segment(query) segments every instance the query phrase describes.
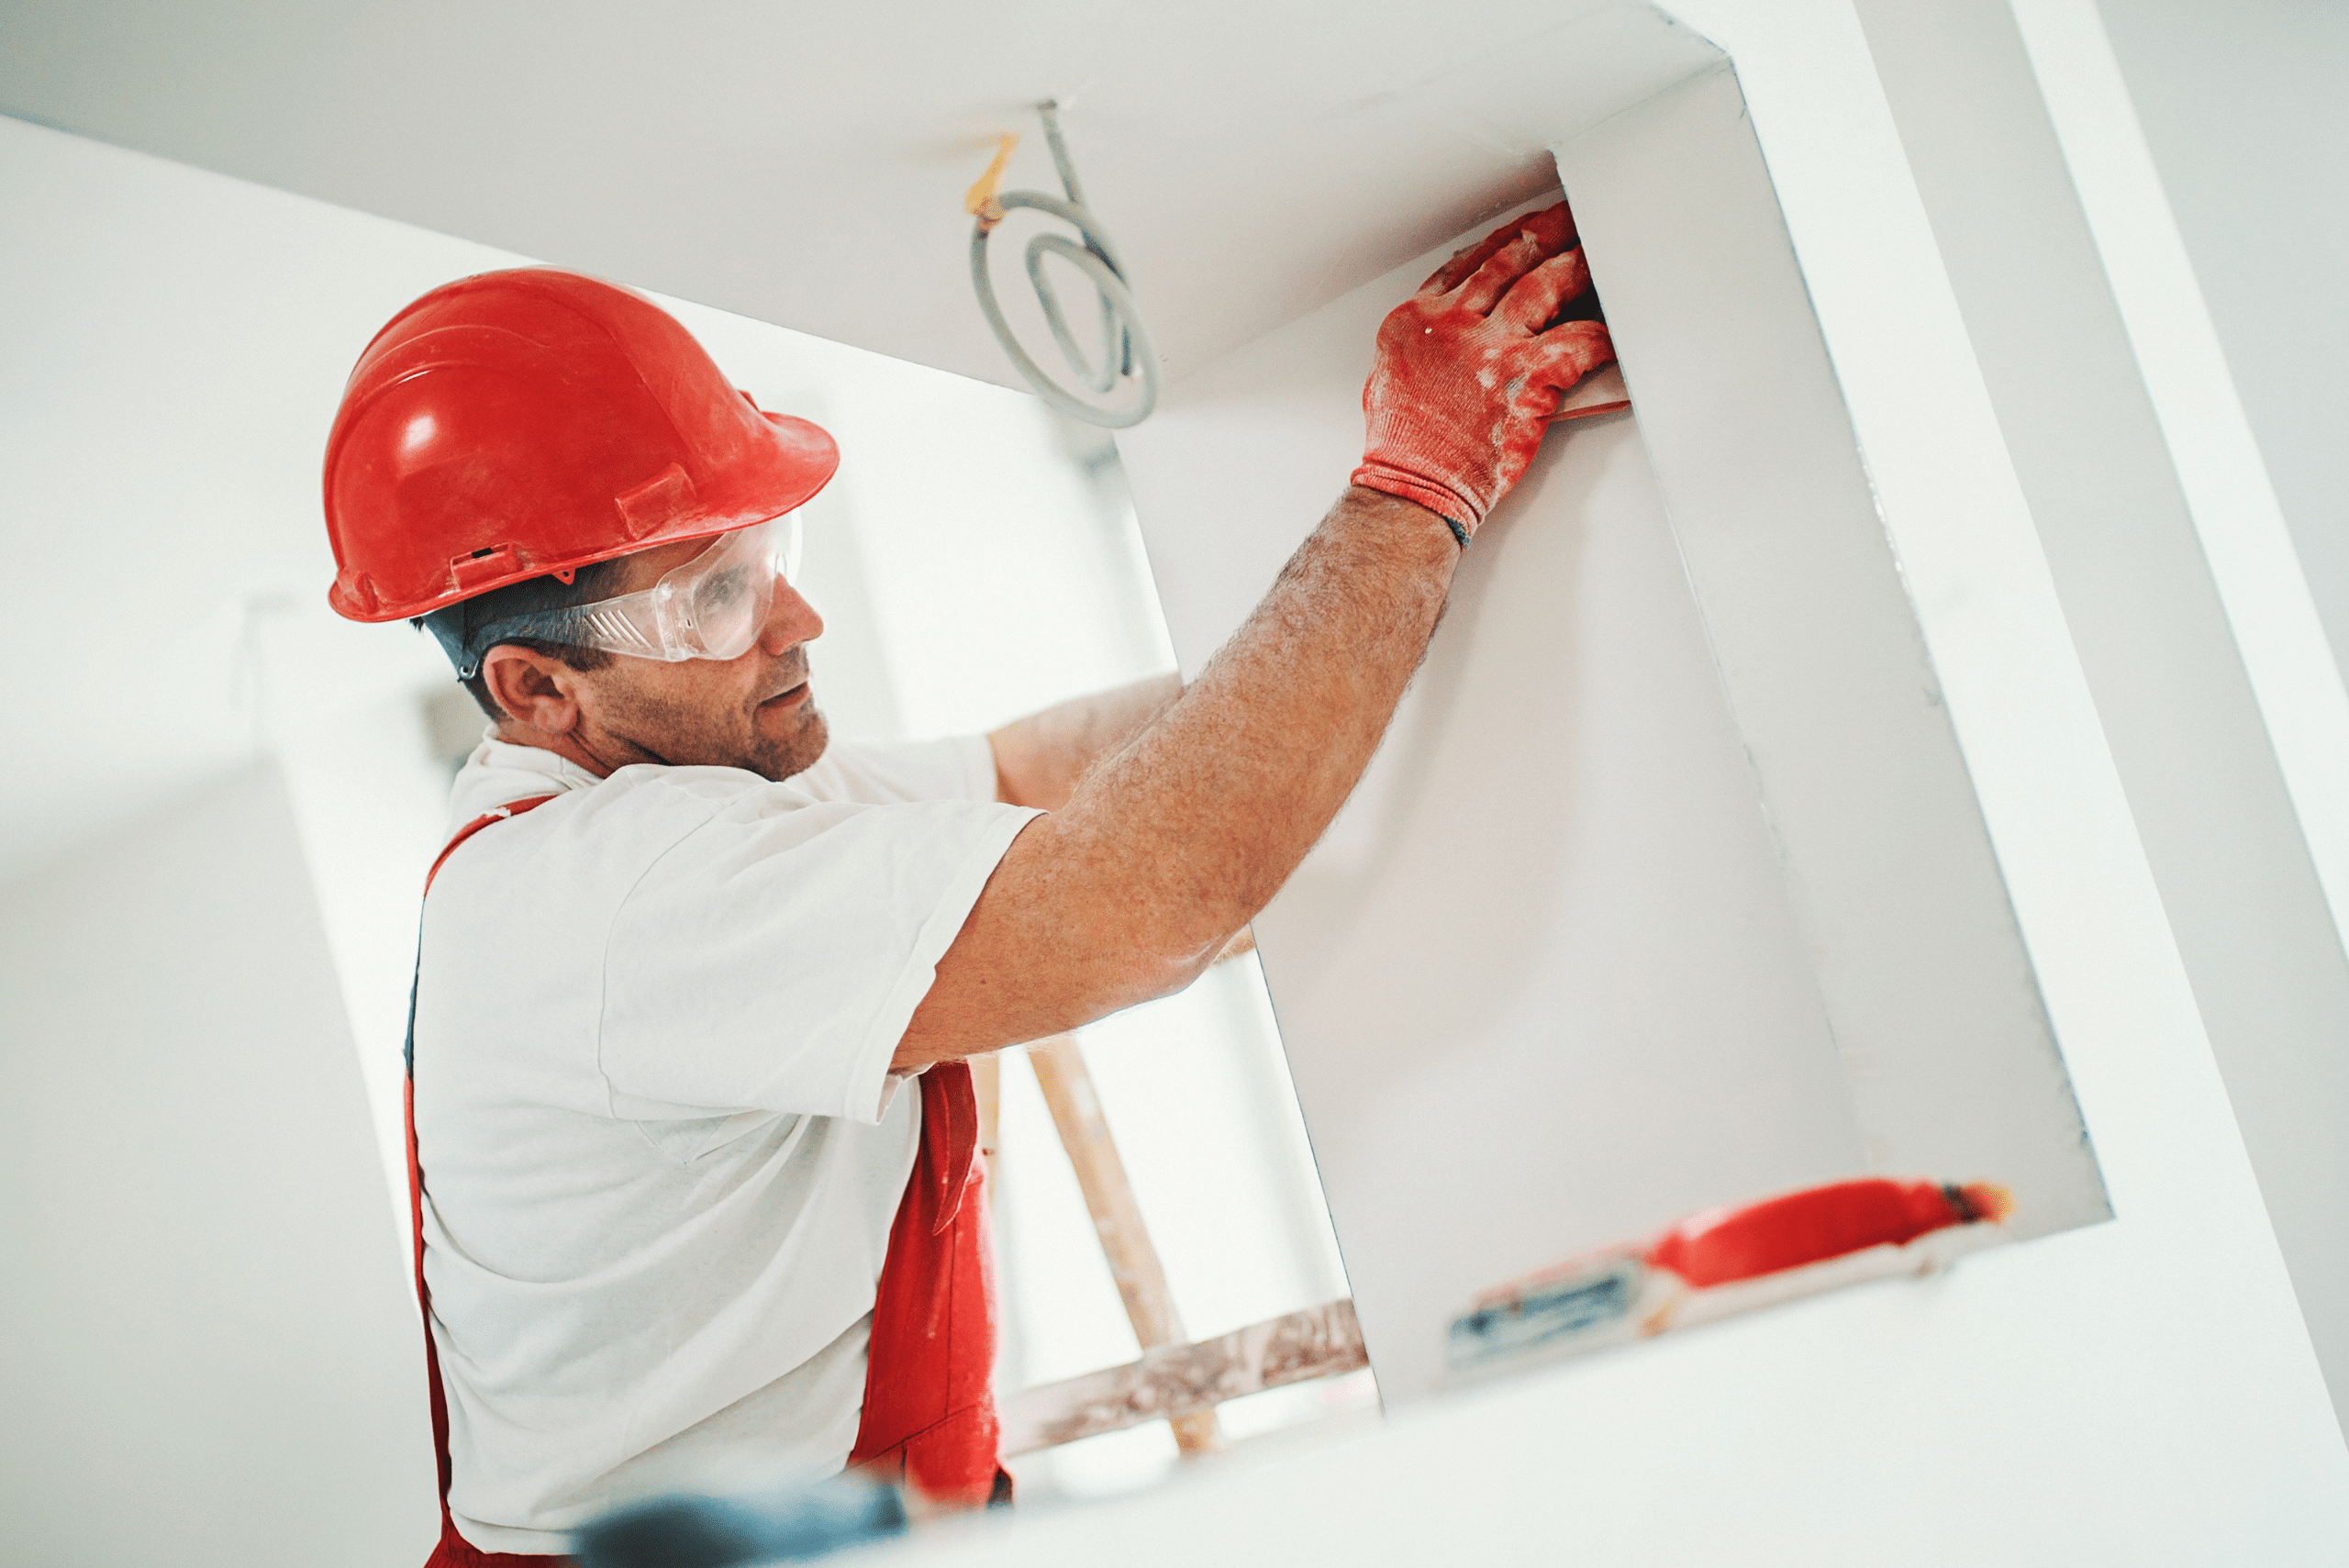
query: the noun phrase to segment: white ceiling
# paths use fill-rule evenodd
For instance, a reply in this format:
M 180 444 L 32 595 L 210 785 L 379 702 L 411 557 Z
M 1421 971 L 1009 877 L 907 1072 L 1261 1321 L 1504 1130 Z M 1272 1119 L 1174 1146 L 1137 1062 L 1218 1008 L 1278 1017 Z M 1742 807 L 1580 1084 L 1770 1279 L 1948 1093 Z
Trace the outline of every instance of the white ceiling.
M 981 6 L 889 1 L 835 6 L 735 0 L 658 7 L 610 0 L 435 0 L 390 7 L 264 0 L 224 8 L 169 0 L 0 0 L 0 112 L 974 376 L 1008 382 L 1010 373 L 970 300 L 963 196 L 1005 129 L 1025 133 L 1007 186 L 1057 190 L 1030 106 L 1057 95 L 1088 198 L 1116 237 L 1171 377 L 1180 375 L 1551 184 L 1546 146 L 1719 58 L 1702 39 L 1634 0 L 1201 0 L 1180 6 L 1027 0 Z

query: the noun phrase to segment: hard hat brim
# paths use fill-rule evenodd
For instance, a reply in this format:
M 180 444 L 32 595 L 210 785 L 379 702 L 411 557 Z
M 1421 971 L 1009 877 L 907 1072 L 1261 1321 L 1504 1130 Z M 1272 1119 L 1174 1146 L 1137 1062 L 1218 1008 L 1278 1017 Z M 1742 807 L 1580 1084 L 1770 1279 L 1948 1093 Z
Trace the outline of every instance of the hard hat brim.
M 797 509 L 823 490 L 837 472 L 841 454 L 831 436 L 814 422 L 761 409 L 759 415 L 774 433 L 773 450 L 757 462 L 741 465 L 714 495 L 699 495 L 627 541 L 545 559 L 515 545 L 483 552 L 483 570 L 461 575 L 454 562 L 446 589 L 429 597 L 391 600 L 371 591 L 373 584 L 349 569 L 340 573 L 328 593 L 330 608 L 346 618 L 372 624 L 419 617 L 515 583 L 550 574 L 566 574 L 604 561 L 749 527 Z

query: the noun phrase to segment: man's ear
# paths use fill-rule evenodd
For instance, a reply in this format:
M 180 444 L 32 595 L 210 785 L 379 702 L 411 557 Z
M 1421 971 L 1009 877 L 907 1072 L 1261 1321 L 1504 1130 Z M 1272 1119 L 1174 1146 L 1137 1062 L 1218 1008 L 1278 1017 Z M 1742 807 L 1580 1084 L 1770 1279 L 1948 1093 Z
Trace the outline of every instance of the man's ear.
M 578 673 L 550 655 L 515 645 L 498 645 L 484 654 L 480 673 L 492 697 L 515 723 L 553 736 L 566 735 L 580 722 L 581 709 L 576 692 Z

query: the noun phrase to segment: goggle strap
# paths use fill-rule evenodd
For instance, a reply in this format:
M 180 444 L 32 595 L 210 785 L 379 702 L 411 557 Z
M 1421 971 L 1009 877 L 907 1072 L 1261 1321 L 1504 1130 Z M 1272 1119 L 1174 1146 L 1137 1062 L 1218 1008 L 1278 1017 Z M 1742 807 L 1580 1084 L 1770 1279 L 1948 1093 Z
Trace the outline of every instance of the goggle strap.
M 471 680 L 478 673 L 482 652 L 467 651 L 462 631 L 463 606 L 458 605 L 428 613 L 420 618 L 424 628 L 432 635 L 454 667 L 460 680 Z
M 610 632 L 611 628 L 596 626 L 594 617 L 581 613 L 585 606 L 504 617 L 476 628 L 469 639 L 463 635 L 462 605 L 429 613 L 422 620 L 451 661 L 461 681 L 474 679 L 488 651 L 501 643 L 528 639 L 565 646 L 581 646 L 579 632 L 590 629 Z M 643 639 L 629 628 L 627 640 L 641 645 Z

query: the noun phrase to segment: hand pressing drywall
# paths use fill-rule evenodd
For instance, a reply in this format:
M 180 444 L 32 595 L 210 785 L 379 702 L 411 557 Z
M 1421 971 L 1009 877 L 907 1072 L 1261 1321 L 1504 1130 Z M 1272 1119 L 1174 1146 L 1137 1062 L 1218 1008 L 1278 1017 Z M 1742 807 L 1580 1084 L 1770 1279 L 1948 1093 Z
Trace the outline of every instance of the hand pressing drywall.
M 1367 429 L 1364 457 L 1352 483 L 1417 502 L 1452 521 L 1464 545 L 1496 502 L 1525 473 L 1565 392 L 1615 357 L 1608 328 L 1598 320 L 1573 319 L 1550 326 L 1567 304 L 1588 294 L 1591 280 L 1569 208 L 1564 202 L 1510 223 L 1455 254 L 1384 320 L 1377 336 L 1377 356 L 1363 396 Z

